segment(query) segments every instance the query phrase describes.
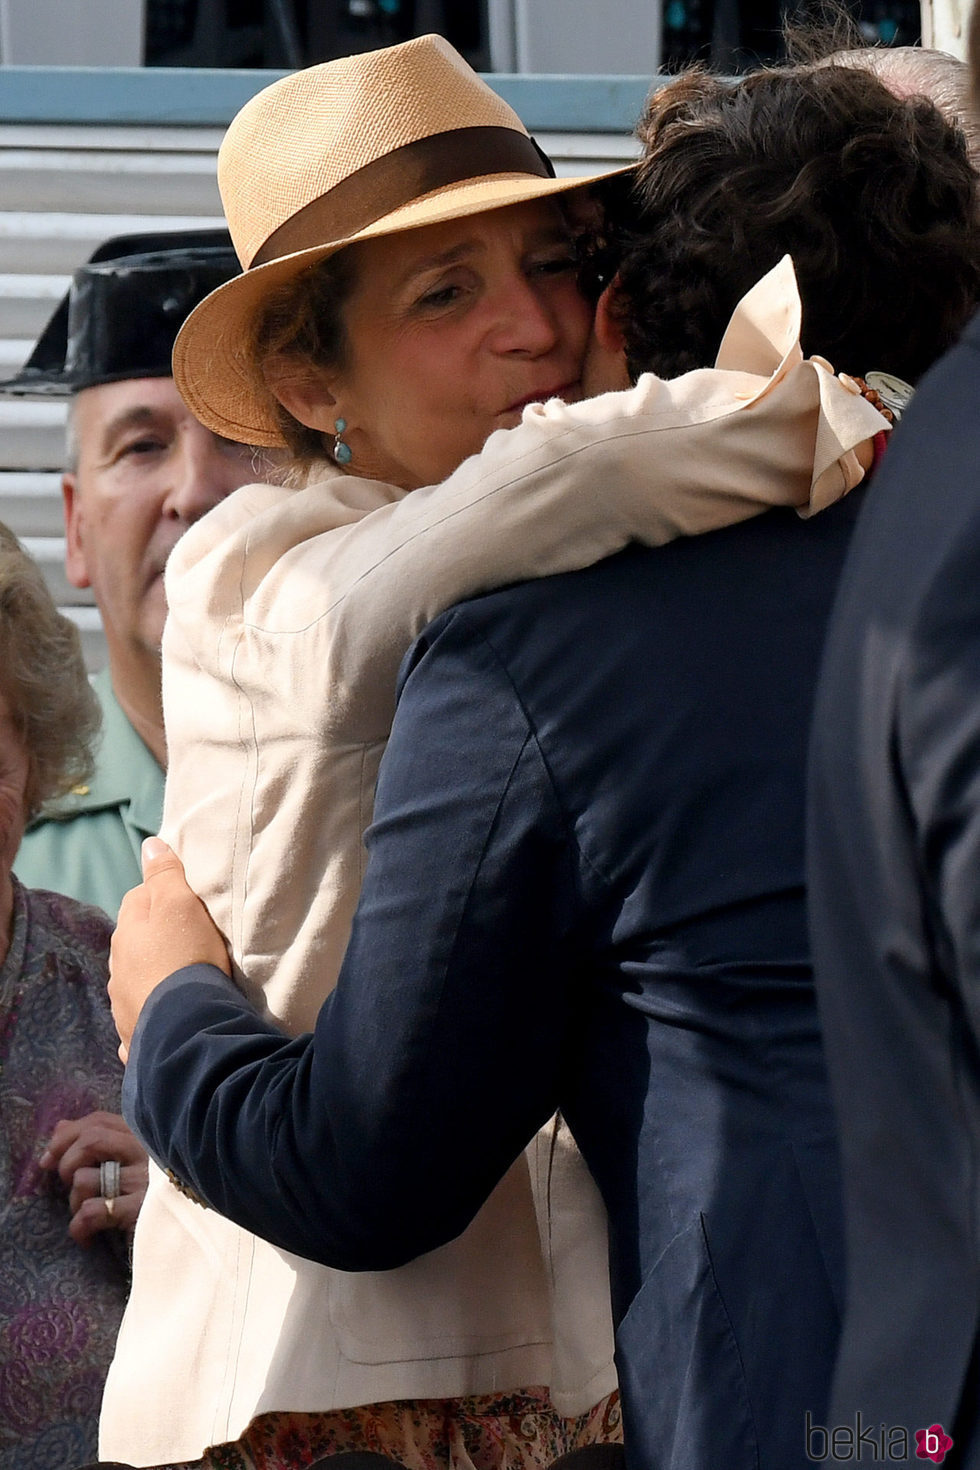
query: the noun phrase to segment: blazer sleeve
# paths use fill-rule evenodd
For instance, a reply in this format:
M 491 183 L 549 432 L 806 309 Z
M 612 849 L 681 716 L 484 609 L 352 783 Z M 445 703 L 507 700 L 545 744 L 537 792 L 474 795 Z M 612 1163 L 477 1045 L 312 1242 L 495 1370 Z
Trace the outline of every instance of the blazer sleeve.
M 357 691 L 364 668 L 371 668 L 377 688 L 389 688 L 411 639 L 444 610 L 464 598 L 514 582 L 585 568 L 635 542 L 655 546 L 736 523 L 775 506 L 793 506 L 805 515 L 824 508 L 858 484 L 871 461 L 871 437 L 889 426 L 849 381 L 840 380 L 822 359 L 804 359 L 799 342 L 801 302 L 788 256 L 742 298 L 729 325 L 716 368 L 698 370 L 669 381 L 645 373 L 632 389 L 569 405 L 557 400 L 528 407 L 518 428 L 496 433 L 442 485 L 417 490 L 344 531 L 330 546 L 327 660 L 333 689 Z
M 871 457 L 871 437 L 887 426 L 884 419 L 821 360 L 803 358 L 799 342 L 800 302 L 788 257 L 749 292 L 733 314 L 717 366 L 667 381 L 646 373 L 632 389 L 572 404 L 553 401 L 528 407 L 519 426 L 492 434 L 480 454 L 467 459 L 444 483 L 406 492 L 338 473 L 283 501 L 283 492 L 253 487 L 249 495 L 270 497 L 268 515 L 220 510 L 211 530 L 193 529 L 178 543 L 167 585 L 171 615 L 203 668 L 218 660 L 220 677 L 263 683 L 262 660 L 270 632 L 280 636 L 277 657 L 297 656 L 321 670 L 329 694 L 321 715 L 339 739 L 365 741 L 387 734 L 398 667 L 413 640 L 435 617 L 462 599 L 515 582 L 584 568 L 637 542 L 653 546 L 736 523 L 778 505 L 810 513 L 830 504 L 859 482 Z
M 459 1235 L 503 1173 L 556 1107 L 563 1059 L 578 1002 L 577 866 L 575 846 L 528 721 L 489 645 L 466 631 L 465 609 L 449 613 L 422 640 L 406 680 L 381 776 L 363 894 L 337 988 L 321 1010 L 314 1033 L 291 1041 L 255 1015 L 221 973 L 195 966 L 165 980 L 145 1008 L 132 1046 L 125 1087 L 125 1115 L 159 1163 L 236 1223 L 290 1251 L 345 1270 L 392 1268 Z

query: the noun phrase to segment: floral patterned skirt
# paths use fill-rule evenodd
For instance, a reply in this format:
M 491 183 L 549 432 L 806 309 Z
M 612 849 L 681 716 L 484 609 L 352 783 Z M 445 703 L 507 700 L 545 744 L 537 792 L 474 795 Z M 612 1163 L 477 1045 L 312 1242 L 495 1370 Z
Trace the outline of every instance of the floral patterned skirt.
M 273 1412 L 256 1417 L 240 1441 L 212 1448 L 203 1459 L 169 1470 L 302 1470 L 324 1456 L 354 1450 L 367 1450 L 383 1454 L 413 1470 L 542 1470 L 565 1452 L 594 1443 L 622 1442 L 619 1394 L 614 1392 L 579 1418 L 562 1418 L 553 1407 L 546 1389 L 536 1387 L 505 1394 L 442 1400 L 396 1401 L 322 1413 Z

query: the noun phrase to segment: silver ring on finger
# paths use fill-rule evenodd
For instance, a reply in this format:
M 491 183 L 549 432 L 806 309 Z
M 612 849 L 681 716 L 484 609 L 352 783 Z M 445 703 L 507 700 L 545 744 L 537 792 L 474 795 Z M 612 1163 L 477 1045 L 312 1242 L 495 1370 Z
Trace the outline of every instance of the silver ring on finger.
M 106 1203 L 109 1215 L 113 1213 L 111 1206 L 121 1193 L 121 1163 L 117 1160 L 110 1159 L 100 1163 L 99 1170 L 99 1191 L 101 1196 Z

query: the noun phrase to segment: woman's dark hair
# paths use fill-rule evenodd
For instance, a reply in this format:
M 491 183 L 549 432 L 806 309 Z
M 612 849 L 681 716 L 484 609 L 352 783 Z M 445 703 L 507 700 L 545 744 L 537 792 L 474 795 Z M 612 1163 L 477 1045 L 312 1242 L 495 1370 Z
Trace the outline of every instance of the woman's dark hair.
M 305 270 L 285 286 L 271 292 L 256 317 L 245 350 L 247 376 L 264 387 L 267 404 L 294 462 L 303 469 L 332 456 L 331 441 L 318 431 L 299 422 L 277 399 L 268 384 L 266 368 L 274 359 L 290 358 L 313 369 L 336 370 L 345 367 L 349 358 L 349 345 L 342 312 L 356 285 L 356 247 L 348 247 Z
M 615 309 L 625 333 L 630 370 L 672 376 L 713 362 L 732 311 L 743 294 L 787 252 L 793 257 L 803 300 L 803 351 L 828 356 L 836 368 L 860 375 L 877 368 L 913 381 L 953 343 L 980 298 L 980 243 L 975 181 L 962 136 L 924 99 L 898 101 L 872 74 L 844 66 L 763 69 L 732 84 L 696 68 L 651 95 L 637 131 L 645 150 L 635 181 L 612 185 L 604 198 L 605 224 L 589 265 L 609 279 L 619 272 Z

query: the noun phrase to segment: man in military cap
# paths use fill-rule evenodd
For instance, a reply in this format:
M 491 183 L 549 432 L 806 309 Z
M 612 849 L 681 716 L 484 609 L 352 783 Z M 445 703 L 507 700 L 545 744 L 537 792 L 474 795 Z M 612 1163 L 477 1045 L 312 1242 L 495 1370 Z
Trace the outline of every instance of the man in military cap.
M 21 373 L 0 387 L 5 394 L 70 398 L 67 463 L 63 478 L 67 576 L 75 587 L 92 587 L 105 632 L 109 664 L 94 680 L 103 710 L 103 734 L 95 777 L 29 828 L 14 868 L 27 885 L 53 889 L 98 905 L 114 916 L 124 891 L 140 881 L 139 851 L 143 837 L 159 829 L 166 758 L 160 684 L 160 648 L 165 612 L 162 574 L 168 555 L 186 528 L 238 486 L 256 477 L 250 452 L 205 430 L 185 406 L 172 381 L 170 359 L 176 333 L 196 303 L 239 270 L 238 263 L 224 230 L 130 235 L 108 240 L 80 270 Z

